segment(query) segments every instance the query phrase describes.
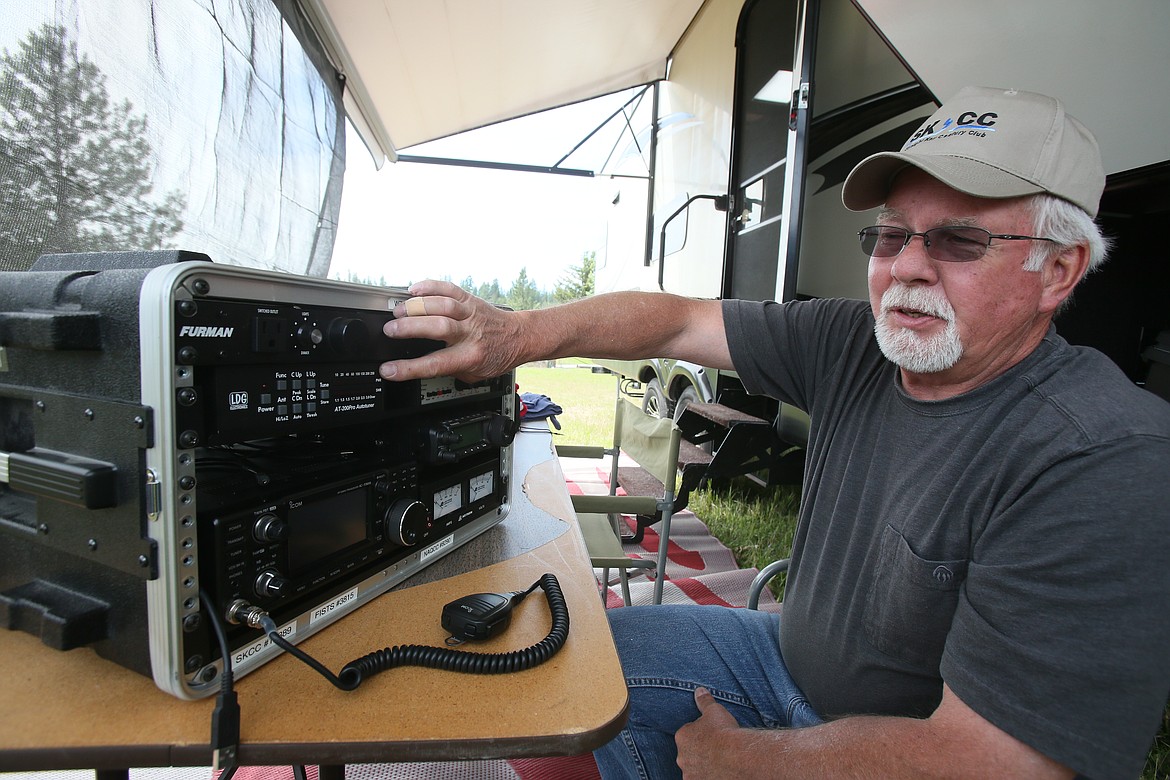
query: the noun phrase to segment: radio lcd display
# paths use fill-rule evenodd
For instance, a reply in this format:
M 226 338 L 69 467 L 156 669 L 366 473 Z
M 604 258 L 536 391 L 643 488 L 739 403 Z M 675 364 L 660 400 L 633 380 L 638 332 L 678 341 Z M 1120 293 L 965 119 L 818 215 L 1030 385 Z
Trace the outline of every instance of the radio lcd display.
M 367 519 L 369 512 L 370 491 L 367 486 L 326 498 L 315 497 L 311 500 L 300 502 L 290 502 L 287 519 L 289 533 L 287 549 L 289 572 L 295 576 L 309 569 L 319 562 L 346 548 L 365 540 L 367 536 Z

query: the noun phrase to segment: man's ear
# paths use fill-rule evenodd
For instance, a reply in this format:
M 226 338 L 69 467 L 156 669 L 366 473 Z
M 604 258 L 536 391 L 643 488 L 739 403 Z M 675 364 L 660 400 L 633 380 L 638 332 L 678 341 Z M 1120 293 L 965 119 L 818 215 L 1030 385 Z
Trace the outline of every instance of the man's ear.
M 1056 255 L 1047 259 L 1042 267 L 1043 289 L 1040 311 L 1055 312 L 1072 293 L 1087 271 L 1089 263 L 1089 247 L 1085 244 L 1079 244 L 1072 247 L 1064 248 Z

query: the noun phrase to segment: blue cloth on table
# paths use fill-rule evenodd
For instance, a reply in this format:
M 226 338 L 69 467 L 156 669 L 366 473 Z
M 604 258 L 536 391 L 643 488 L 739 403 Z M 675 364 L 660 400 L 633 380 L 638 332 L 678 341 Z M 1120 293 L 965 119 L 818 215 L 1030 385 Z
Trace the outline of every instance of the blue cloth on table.
M 531 420 L 549 419 L 552 424 L 559 431 L 562 427 L 556 417 L 564 410 L 547 396 L 529 392 L 521 393 L 520 397 L 526 408 L 524 419 Z

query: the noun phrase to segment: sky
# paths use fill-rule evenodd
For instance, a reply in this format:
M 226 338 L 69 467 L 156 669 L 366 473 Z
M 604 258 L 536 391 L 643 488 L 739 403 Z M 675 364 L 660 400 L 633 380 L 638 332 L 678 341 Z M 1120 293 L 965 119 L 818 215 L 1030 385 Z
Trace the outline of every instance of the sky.
M 523 268 L 540 289 L 551 290 L 572 266 L 579 266 L 587 252 L 596 252 L 599 263 L 604 259 L 608 221 L 619 184 L 607 176 L 586 177 L 404 162 L 386 163 L 379 171 L 352 127 L 347 136 L 347 169 L 338 231 L 330 277 L 357 276 L 398 286 L 427 277 L 448 277 L 458 283 L 471 276 L 477 284 L 498 280 L 505 291 Z M 551 166 L 565 158 L 560 167 L 644 174 L 645 168 L 629 135 L 620 135 L 624 124 L 618 120 L 591 134 L 602 122 L 636 95 L 637 89 L 458 134 L 400 151 L 405 155 L 496 161 Z
M 379 170 L 352 128 L 347 136 L 347 165 L 339 227 L 330 276 L 344 279 L 348 273 L 397 286 L 428 277 L 448 277 L 459 283 L 469 276 L 478 284 L 498 280 L 505 291 L 523 268 L 540 289 L 549 290 L 590 252 L 595 252 L 600 265 L 605 257 L 608 221 L 620 183 L 607 176 L 585 177 L 405 162 L 387 163 Z M 645 164 L 620 118 L 597 129 L 620 108 L 632 112 L 631 124 L 641 132 L 649 103 L 636 89 L 493 125 L 399 151 L 403 154 L 506 162 L 645 175 Z
M 347 136 L 347 165 L 337 237 L 329 276 L 346 279 L 348 274 L 401 287 L 424 278 L 449 278 L 458 283 L 470 275 L 478 284 L 498 280 L 505 291 L 524 267 L 538 288 L 551 290 L 571 266 L 579 266 L 586 252 L 604 253 L 607 215 L 616 188 L 610 179 L 494 170 L 403 162 L 385 164 L 379 172 L 355 132 Z M 489 148 L 467 143 L 445 145 L 443 154 L 474 159 L 487 158 L 504 148 L 496 143 Z M 506 142 L 524 145 L 526 133 L 518 128 Z M 422 146 L 409 152 L 424 154 Z

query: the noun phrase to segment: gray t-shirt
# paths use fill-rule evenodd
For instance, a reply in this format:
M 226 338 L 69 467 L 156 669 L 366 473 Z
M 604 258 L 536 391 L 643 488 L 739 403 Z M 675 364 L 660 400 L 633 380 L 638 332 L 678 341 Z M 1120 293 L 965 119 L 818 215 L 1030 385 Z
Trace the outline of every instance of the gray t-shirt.
M 1081 773 L 1098 778 L 1138 776 L 1170 690 L 1170 405 L 1131 383 L 1097 351 L 1070 346 L 1052 330 L 1030 356 L 993 381 L 960 397 L 934 402 L 917 401 L 902 390 L 897 369 L 877 349 L 869 305 L 860 301 L 820 300 L 790 304 L 725 301 L 724 316 L 734 365 L 748 391 L 784 400 L 810 413 L 811 425 L 800 518 L 786 590 L 781 635 L 782 652 L 792 675 L 818 711 L 829 718 L 851 714 L 929 715 L 939 703 L 944 680 L 966 704 L 1006 732 Z

